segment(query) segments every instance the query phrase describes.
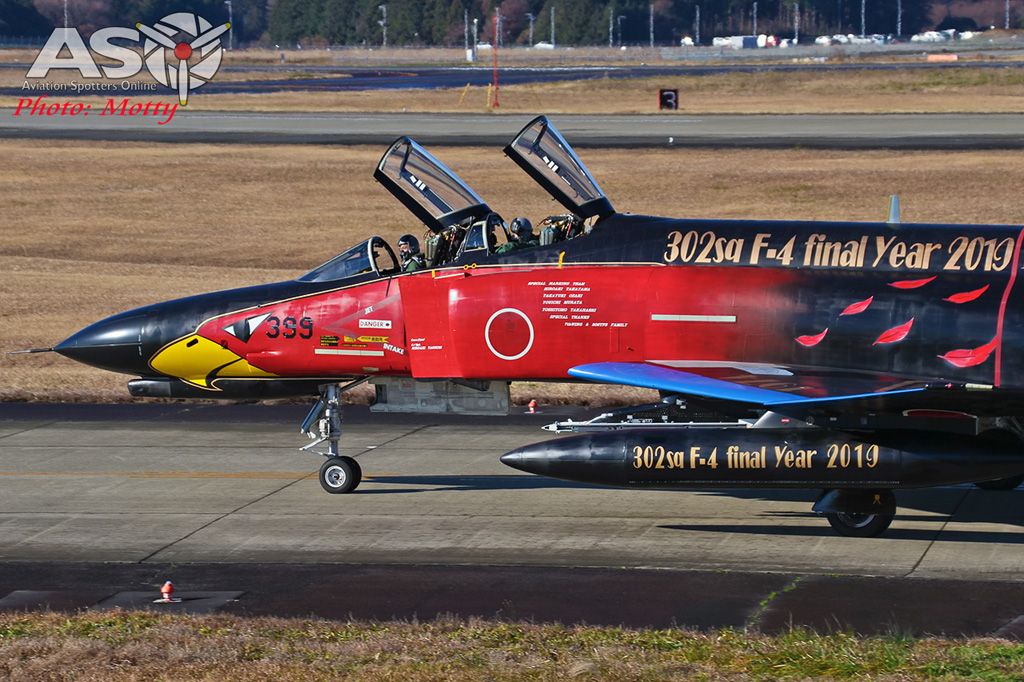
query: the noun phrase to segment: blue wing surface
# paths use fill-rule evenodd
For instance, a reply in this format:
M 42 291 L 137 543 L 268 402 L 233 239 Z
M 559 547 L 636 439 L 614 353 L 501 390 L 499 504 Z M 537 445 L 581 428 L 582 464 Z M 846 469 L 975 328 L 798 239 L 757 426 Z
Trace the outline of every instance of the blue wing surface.
M 916 383 L 910 387 L 884 390 L 894 384 L 891 380 L 876 380 L 878 390 L 867 392 L 840 392 L 832 395 L 818 396 L 800 395 L 796 387 L 793 392 L 780 391 L 707 376 L 675 368 L 652 364 L 612 362 L 603 362 L 576 366 L 568 371 L 570 376 L 597 382 L 636 386 L 697 397 L 728 401 L 769 408 L 779 408 L 789 406 L 803 406 L 808 407 L 864 399 L 877 399 L 881 394 L 888 398 L 916 394 L 924 391 L 929 387 L 922 383 Z M 857 387 L 863 387 L 864 381 L 860 380 Z
M 682 368 L 652 363 L 601 362 L 576 366 L 567 371 L 570 376 L 596 382 L 643 387 L 694 398 L 718 402 L 723 409 L 727 403 L 741 410 L 764 408 L 794 416 L 816 414 L 871 414 L 908 415 L 916 411 L 935 411 L 980 416 L 1024 416 L 1024 389 L 966 385 L 938 380 L 929 382 L 903 377 L 835 371 L 804 371 L 794 368 L 701 366 Z

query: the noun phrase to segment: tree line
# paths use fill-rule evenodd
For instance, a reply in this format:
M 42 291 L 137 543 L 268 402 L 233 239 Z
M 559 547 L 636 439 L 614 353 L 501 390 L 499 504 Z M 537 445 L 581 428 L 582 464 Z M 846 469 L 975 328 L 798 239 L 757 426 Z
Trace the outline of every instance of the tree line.
M 715 35 L 753 34 L 756 9 L 757 32 L 792 37 L 794 30 L 795 0 L 664 0 L 504 0 L 500 4 L 501 26 L 499 45 L 528 45 L 532 28 L 533 41 L 568 45 L 649 44 L 652 33 L 656 45 L 677 45 L 684 36 L 695 37 L 698 31 L 703 43 Z M 392 46 L 436 45 L 463 46 L 468 32 L 470 43 L 475 20 L 479 41 L 495 43 L 495 15 L 500 3 L 484 0 L 275 0 L 268 22 L 268 38 L 277 43 L 318 42 L 341 45 L 383 45 L 386 19 L 387 45 Z M 861 3 L 854 0 L 799 0 L 799 29 L 802 35 L 861 32 Z M 897 3 L 887 0 L 865 0 L 865 26 L 867 33 L 895 33 L 897 29 Z M 932 0 L 902 0 L 902 32 L 915 33 L 927 26 Z
M 905 35 L 929 28 L 931 4 L 942 0 L 795 0 L 518 0 L 322 0 L 231 0 L 230 10 L 225 0 L 69 0 L 0 0 L 0 35 L 48 35 L 54 26 L 63 26 L 65 5 L 69 8 L 69 23 L 85 34 L 105 26 L 133 26 L 138 22 L 151 23 L 172 12 L 193 12 L 217 24 L 232 18 L 236 44 L 383 45 L 386 36 L 388 46 L 462 46 L 466 40 L 472 42 L 474 24 L 478 41 L 525 46 L 531 39 L 565 45 L 646 45 L 653 38 L 656 45 L 678 45 L 682 37 L 698 37 L 706 44 L 715 35 L 748 35 L 757 32 L 792 38 L 799 6 L 799 30 L 802 37 L 839 33 L 861 33 L 861 9 L 866 33 L 896 33 L 898 20 Z M 500 5 L 500 35 L 496 36 L 494 17 Z
M 269 13 L 267 0 L 231 0 L 231 8 L 222 0 L 67 0 L 0 0 L 0 36 L 48 36 L 56 26 L 64 27 L 65 8 L 69 26 L 77 28 L 85 37 L 98 29 L 110 26 L 134 27 L 138 23 L 152 24 L 163 17 L 176 12 L 190 12 L 206 18 L 214 25 L 233 20 L 235 41 L 240 43 L 257 42 L 266 37 Z

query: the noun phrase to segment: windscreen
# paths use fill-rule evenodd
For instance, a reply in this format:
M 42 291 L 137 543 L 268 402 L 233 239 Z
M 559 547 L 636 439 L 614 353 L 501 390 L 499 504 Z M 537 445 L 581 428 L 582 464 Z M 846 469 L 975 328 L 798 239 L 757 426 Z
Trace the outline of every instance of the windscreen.
M 333 281 L 370 273 L 385 275 L 398 271 L 398 262 L 389 245 L 381 237 L 373 237 L 366 241 L 354 246 L 325 263 L 298 278 L 299 281 L 312 282 Z
M 421 220 L 429 227 L 436 232 L 470 217 L 479 217 L 491 212 L 483 200 L 467 185 L 442 163 L 410 138 L 404 137 L 397 140 L 381 159 L 373 176 L 386 187 Z
M 522 130 L 505 149 L 506 153 L 534 178 L 557 200 L 570 211 L 584 218 L 613 213 L 614 210 L 597 183 L 559 132 L 544 116 L 535 119 Z

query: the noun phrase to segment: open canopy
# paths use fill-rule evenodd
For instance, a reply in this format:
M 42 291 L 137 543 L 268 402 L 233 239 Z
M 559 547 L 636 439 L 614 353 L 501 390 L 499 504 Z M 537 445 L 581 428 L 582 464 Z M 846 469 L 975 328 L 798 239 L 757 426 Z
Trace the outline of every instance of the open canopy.
M 539 116 L 529 123 L 509 144 L 503 151 L 511 158 L 568 210 L 584 219 L 614 213 L 614 209 L 594 179 L 569 145 L 554 126 L 543 116 Z
M 440 232 L 452 225 L 463 222 L 468 218 L 479 219 L 492 211 L 477 194 L 447 167 L 409 137 L 402 137 L 395 142 L 382 157 L 373 176 L 419 218 L 431 231 Z

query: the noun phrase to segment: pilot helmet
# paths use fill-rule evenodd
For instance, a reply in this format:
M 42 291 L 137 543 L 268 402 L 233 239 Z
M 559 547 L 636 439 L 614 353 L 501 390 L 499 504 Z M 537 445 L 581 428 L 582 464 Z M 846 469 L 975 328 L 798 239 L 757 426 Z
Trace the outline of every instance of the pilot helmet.
M 410 234 L 405 234 L 399 239 L 398 244 L 401 249 L 402 244 L 408 245 L 410 254 L 415 254 L 419 252 L 419 242 L 417 238 Z
M 527 219 L 523 217 L 518 217 L 513 219 L 510 226 L 512 232 L 519 237 L 529 236 L 533 234 L 533 228 L 531 222 Z

